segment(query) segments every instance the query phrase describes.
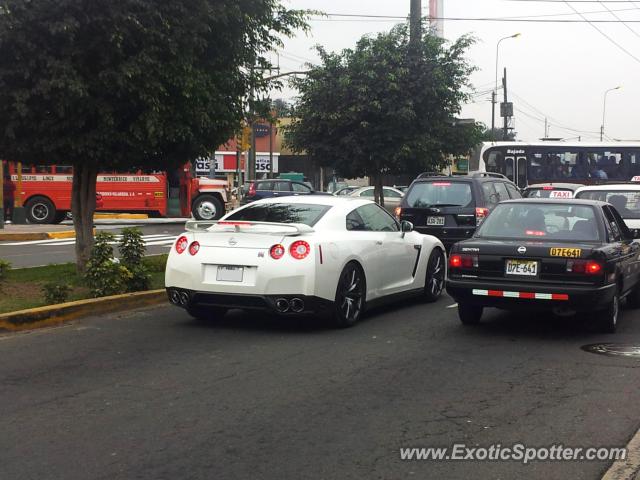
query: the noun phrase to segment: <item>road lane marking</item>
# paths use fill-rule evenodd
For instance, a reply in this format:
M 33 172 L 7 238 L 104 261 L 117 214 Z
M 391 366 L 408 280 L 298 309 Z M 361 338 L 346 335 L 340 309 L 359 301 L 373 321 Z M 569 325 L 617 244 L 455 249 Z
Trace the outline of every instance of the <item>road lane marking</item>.
M 450 309 L 451 308 L 455 308 L 459 305 L 456 303 L 453 304 L 446 307 L 446 308 Z

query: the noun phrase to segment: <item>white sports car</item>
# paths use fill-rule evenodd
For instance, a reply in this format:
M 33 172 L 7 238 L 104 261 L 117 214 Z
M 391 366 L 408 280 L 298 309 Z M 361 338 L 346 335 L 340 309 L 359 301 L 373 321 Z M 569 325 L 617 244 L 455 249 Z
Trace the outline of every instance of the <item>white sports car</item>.
M 427 301 L 435 301 L 442 293 L 446 271 L 445 248 L 436 237 L 415 232 L 410 222 L 399 222 L 384 209 L 369 200 L 350 197 L 316 196 L 292 197 L 259 200 L 233 211 L 216 222 L 187 221 L 187 232 L 179 237 L 170 252 L 166 268 L 165 283 L 169 299 L 172 304 L 183 307 L 195 318 L 204 318 L 223 315 L 230 308 L 265 310 L 284 315 L 299 314 L 327 315 L 339 326 L 346 327 L 358 321 L 367 306 L 408 295 L 420 295 Z

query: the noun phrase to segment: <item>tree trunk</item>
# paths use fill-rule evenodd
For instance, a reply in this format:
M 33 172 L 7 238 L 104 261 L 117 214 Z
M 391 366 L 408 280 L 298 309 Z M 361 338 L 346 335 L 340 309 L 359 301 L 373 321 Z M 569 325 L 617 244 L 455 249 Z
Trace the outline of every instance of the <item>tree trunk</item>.
M 382 174 L 371 175 L 371 182 L 374 187 L 374 201 L 380 205 L 380 206 L 384 207 L 383 181 L 383 177 Z
M 75 246 L 76 254 L 76 263 L 78 272 L 84 273 L 86 268 L 86 264 L 89 259 L 94 240 L 93 233 L 93 217 L 96 206 L 96 197 L 97 165 L 93 163 L 85 162 L 74 165 L 73 169 L 72 200 L 71 204 L 76 240 Z

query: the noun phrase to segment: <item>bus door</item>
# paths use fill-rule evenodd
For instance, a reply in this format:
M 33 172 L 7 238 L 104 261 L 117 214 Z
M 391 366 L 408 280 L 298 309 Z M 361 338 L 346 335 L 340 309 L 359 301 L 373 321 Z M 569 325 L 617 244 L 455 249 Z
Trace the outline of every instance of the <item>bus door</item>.
M 516 183 L 519 188 L 523 188 L 527 187 L 527 160 L 526 156 L 517 156 L 516 159 L 517 168 L 516 171 Z
M 192 173 L 192 164 L 188 163 L 179 168 L 179 201 L 178 199 L 179 207 L 179 211 L 177 216 L 188 217 L 191 215 L 192 191 L 192 178 L 196 177 Z
M 515 178 L 514 174 L 515 168 L 515 160 L 513 156 L 506 156 L 505 159 L 505 163 L 503 172 L 499 172 L 504 174 L 507 178 L 513 182 L 515 182 L 514 178 Z
M 182 216 L 182 201 L 184 185 L 182 168 L 176 168 L 167 170 L 167 217 L 178 217 Z

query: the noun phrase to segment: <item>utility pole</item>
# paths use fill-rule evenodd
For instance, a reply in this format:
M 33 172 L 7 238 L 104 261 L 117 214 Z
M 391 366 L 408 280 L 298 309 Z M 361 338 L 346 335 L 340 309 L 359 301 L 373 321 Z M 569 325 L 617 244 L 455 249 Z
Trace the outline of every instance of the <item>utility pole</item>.
M 507 97 L 507 71 L 505 66 L 503 76 L 503 95 L 504 107 L 505 113 L 504 111 L 503 132 L 503 140 L 506 141 L 508 134 L 508 115 L 507 106 L 508 102 Z
M 4 181 L 3 162 L 4 161 L 0 160 L 0 229 L 4 229 L 5 216 L 4 209 Z
M 546 117 L 545 118 L 544 135 L 545 140 L 547 137 L 548 139 L 548 121 Z
M 421 42 L 422 26 L 421 24 L 422 20 L 422 4 L 421 0 L 411 0 L 410 7 L 410 44 L 414 52 L 417 51 L 417 46 Z
M 497 93 L 494 89 L 492 92 L 491 102 L 492 104 L 492 110 L 491 131 L 491 137 L 492 141 L 496 141 L 495 134 L 495 109 Z

